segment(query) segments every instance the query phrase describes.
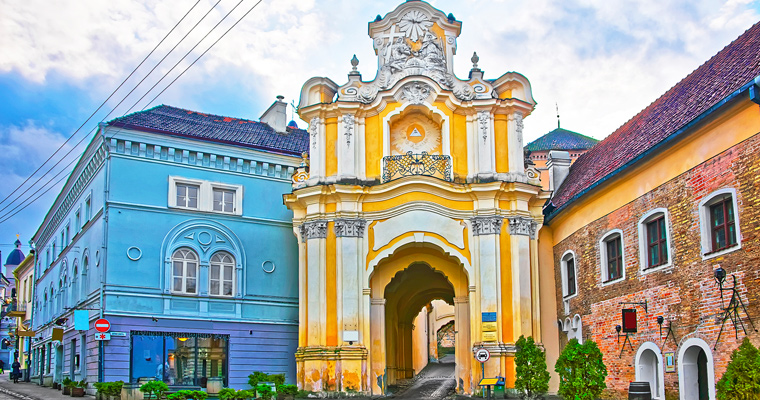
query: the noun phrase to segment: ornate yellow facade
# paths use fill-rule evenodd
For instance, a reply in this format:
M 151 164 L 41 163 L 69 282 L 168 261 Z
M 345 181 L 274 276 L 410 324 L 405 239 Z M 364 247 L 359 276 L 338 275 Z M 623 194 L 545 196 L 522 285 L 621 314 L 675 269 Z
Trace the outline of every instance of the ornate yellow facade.
M 455 306 L 455 354 L 458 389 L 469 394 L 475 390 L 482 371 L 472 352 L 483 346 L 492 353 L 484 372 L 486 376 L 505 376 L 509 385 L 514 379 L 514 343 L 521 334 L 542 340 L 542 320 L 554 321 L 554 314 L 542 319 L 538 270 L 537 232 L 542 223 L 541 207 L 549 194 L 542 190 L 537 171 L 524 165 L 522 122 L 535 106 L 527 78 L 510 71 L 496 79 L 485 79 L 474 54 L 468 80 L 457 79 L 452 69 L 462 23 L 421 1 L 408 1 L 368 26 L 379 63 L 375 80 L 363 81 L 355 58 L 347 83 L 341 86 L 324 77 L 312 78 L 303 85 L 298 111 L 302 119 L 309 122 L 310 144 L 309 165 L 294 176 L 293 192 L 284 196 L 285 203 L 294 213 L 294 231 L 300 242 L 300 317 L 297 382 L 301 389 L 320 391 L 354 391 L 382 394 L 388 384 L 413 376 L 412 322 L 423 307 L 438 298 Z

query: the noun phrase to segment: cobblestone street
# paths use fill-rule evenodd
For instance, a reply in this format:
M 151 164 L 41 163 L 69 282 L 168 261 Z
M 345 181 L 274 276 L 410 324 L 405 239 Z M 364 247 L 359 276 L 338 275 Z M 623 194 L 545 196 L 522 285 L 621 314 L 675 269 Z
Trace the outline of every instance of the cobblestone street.
M 413 383 L 405 390 L 393 398 L 397 399 L 411 400 L 418 399 L 425 400 L 442 399 L 446 397 L 456 388 L 455 371 L 455 364 L 452 358 L 452 362 L 431 363 L 426 366 L 415 379 Z

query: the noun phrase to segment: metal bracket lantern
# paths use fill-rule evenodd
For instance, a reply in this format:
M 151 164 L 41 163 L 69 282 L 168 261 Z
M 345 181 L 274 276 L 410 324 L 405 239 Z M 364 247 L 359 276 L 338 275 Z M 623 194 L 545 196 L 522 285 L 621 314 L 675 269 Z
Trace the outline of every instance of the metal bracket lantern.
M 725 327 L 726 321 L 730 319 L 732 321 L 735 331 L 735 337 L 738 341 L 738 332 L 740 326 L 745 335 L 747 334 L 743 321 L 739 314 L 739 306 L 744 311 L 750 324 L 755 332 L 758 332 L 737 290 L 737 280 L 734 274 L 730 276 L 733 278 L 733 286 L 729 288 L 723 288 L 726 278 L 726 271 L 720 265 L 714 272 L 714 277 L 719 286 L 722 307 L 723 303 L 723 291 L 731 291 L 731 297 L 729 303 L 723 310 L 721 326 L 713 349 L 715 350 Z

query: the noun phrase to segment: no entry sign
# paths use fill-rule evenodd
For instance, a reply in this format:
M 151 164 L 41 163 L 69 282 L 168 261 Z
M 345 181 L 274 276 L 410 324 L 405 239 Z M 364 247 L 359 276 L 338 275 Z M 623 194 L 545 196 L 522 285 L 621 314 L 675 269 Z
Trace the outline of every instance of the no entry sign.
M 110 322 L 107 320 L 102 318 L 95 321 L 95 329 L 99 332 L 104 333 L 109 331 L 110 329 Z

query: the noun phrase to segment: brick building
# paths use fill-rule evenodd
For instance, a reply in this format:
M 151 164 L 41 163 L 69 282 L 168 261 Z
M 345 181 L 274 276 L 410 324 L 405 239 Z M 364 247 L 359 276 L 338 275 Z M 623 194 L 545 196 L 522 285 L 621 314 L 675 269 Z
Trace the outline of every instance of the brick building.
M 746 335 L 756 345 L 760 344 L 760 336 L 753 326 L 760 328 L 760 182 L 760 22 L 751 28 L 569 166 L 568 152 L 550 152 L 549 173 L 557 188 L 546 207 L 544 225 L 540 233 L 540 253 L 552 252 L 553 260 L 542 260 L 542 272 L 553 274 L 557 283 L 556 302 L 561 347 L 570 339 L 593 340 L 600 345 L 608 371 L 607 385 L 611 395 L 624 396 L 631 381 L 649 381 L 654 399 L 715 399 L 715 384 L 725 370 L 731 354 Z M 715 273 L 720 270 L 727 272 L 723 289 L 735 287 L 747 311 L 739 306 L 736 324 L 730 318 L 723 324 L 732 291 L 721 292 Z M 616 327 L 635 323 L 636 333 L 617 333 Z M 623 308 L 637 311 L 624 325 L 622 314 Z

